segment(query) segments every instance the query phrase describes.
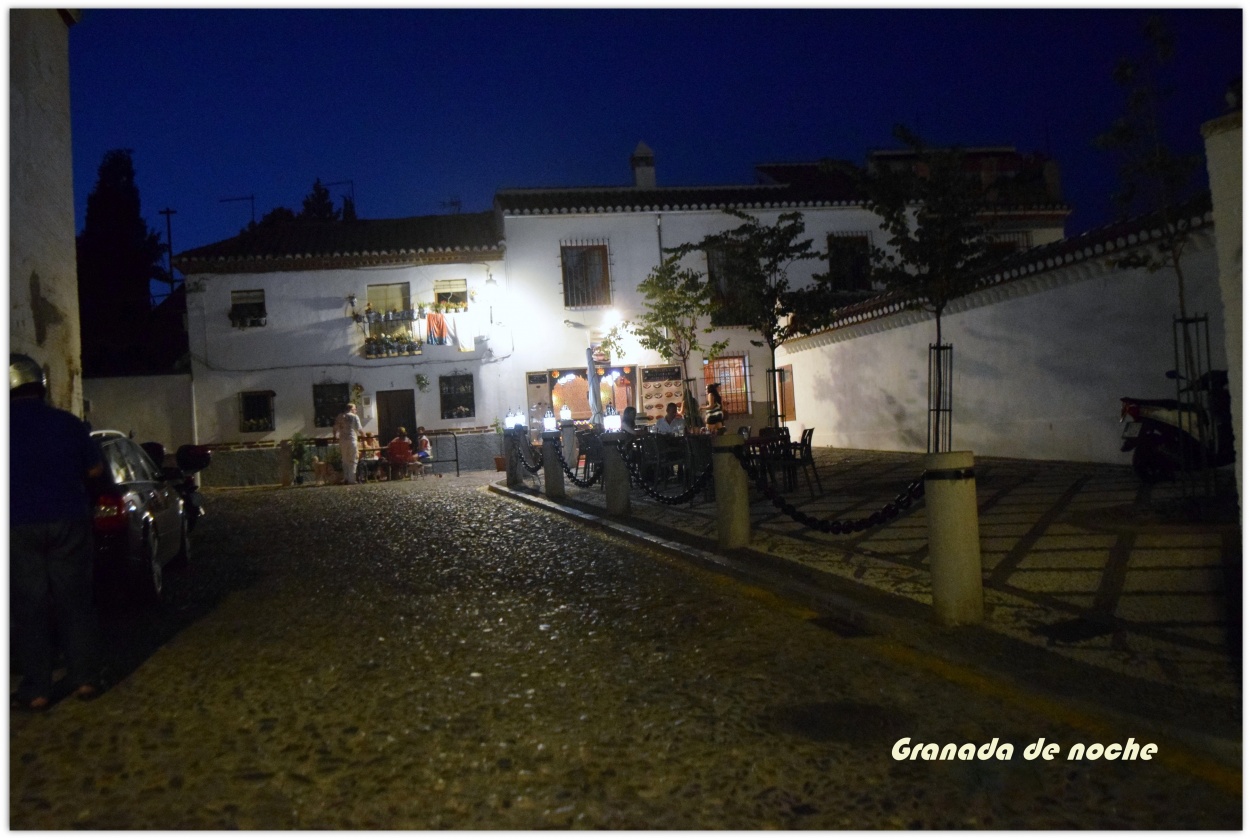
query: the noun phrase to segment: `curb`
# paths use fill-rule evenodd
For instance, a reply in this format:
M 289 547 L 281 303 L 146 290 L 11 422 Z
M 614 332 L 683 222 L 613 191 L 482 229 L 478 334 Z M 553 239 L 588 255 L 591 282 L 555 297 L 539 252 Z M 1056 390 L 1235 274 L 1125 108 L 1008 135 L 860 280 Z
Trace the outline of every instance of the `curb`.
M 763 588 L 822 613 L 819 625 L 845 635 L 872 635 L 909 649 L 900 655 L 951 680 L 978 683 L 1007 700 L 1030 705 L 1040 713 L 1060 717 L 1067 724 L 1097 732 L 1124 731 L 1139 739 L 1154 731 L 1178 757 L 1177 766 L 1225 788 L 1240 791 L 1241 731 L 1240 707 L 1230 708 L 1227 699 L 1183 691 L 1078 662 L 980 626 L 943 628 L 932 621 L 930 608 L 913 600 L 888 593 L 779 557 L 746 548 L 721 552 L 712 540 L 648 523 L 645 527 L 584 509 L 568 498 L 558 502 L 532 492 L 490 482 L 483 490 L 569 518 L 580 524 L 641 544 L 697 566 Z

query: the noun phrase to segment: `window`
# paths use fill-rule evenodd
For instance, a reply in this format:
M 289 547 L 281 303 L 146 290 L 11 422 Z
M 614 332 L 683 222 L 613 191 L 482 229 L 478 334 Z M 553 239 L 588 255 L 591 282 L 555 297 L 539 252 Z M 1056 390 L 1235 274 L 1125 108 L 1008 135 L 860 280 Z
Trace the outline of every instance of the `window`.
M 840 291 L 871 291 L 870 241 L 868 235 L 856 233 L 833 233 L 828 236 L 829 270 L 833 288 Z
M 434 285 L 434 302 L 440 304 L 449 304 L 467 306 L 469 301 L 467 287 L 467 280 L 463 279 L 456 280 L 435 280 Z
M 475 416 L 474 389 L 473 375 L 469 374 L 459 374 L 439 377 L 441 419 L 461 419 Z
M 561 245 L 561 256 L 565 308 L 574 308 L 610 306 L 612 301 L 608 267 L 609 261 L 608 247 L 605 243 L 584 245 Z
M 388 337 L 397 341 L 415 340 L 413 329 L 413 316 L 408 282 L 367 286 L 367 300 L 366 315 L 368 322 L 368 338 Z
M 336 417 L 350 400 L 349 395 L 349 385 L 345 383 L 328 383 L 313 385 L 314 419 L 314 426 L 320 428 L 332 427 Z
M 1017 252 L 1028 249 L 1031 245 L 1030 234 L 1026 231 L 1013 232 L 991 233 L 986 235 L 986 243 L 987 257 L 994 260 L 1003 259 Z
M 723 246 L 716 246 L 707 249 L 705 253 L 708 267 L 708 280 L 712 290 L 712 299 L 713 309 L 710 320 L 714 326 L 742 325 L 751 322 L 744 305 L 743 284 L 735 269 L 733 249 Z
M 719 381 L 723 409 L 726 415 L 745 415 L 751 413 L 749 388 L 748 361 L 746 355 L 722 356 L 705 363 L 704 370 L 704 385 Z
M 266 326 L 267 314 L 265 304 L 265 294 L 263 289 L 255 290 L 239 290 L 231 291 L 231 308 L 228 314 L 232 325 L 239 328 L 261 326 Z
M 265 432 L 274 430 L 273 391 L 255 391 L 239 393 L 239 413 L 240 421 L 239 428 L 240 432 Z

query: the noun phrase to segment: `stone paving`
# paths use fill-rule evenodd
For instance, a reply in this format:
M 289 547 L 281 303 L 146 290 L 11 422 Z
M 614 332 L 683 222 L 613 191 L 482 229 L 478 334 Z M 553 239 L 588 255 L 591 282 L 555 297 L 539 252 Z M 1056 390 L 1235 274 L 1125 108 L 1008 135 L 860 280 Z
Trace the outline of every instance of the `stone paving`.
M 1237 711 L 1220 733 L 1239 742 L 1241 683 L 1241 544 L 1237 514 L 1226 501 L 1207 503 L 1202 521 L 1186 515 L 1179 484 L 1143 485 L 1127 466 L 977 458 L 976 473 L 987 631 L 1100 671 L 1114 673 L 1207 701 L 1214 708 L 1229 699 Z M 797 523 L 752 489 L 752 541 L 744 563 L 765 559 L 808 580 L 853 582 L 860 593 L 883 593 L 930 607 L 931 592 L 927 552 L 926 504 L 919 503 L 893 521 L 849 536 L 824 534 Z M 923 473 L 923 454 L 814 449 L 822 492 L 810 490 L 802 474 L 785 499 L 819 518 L 859 519 L 878 509 Z M 631 525 L 716 552 L 715 502 L 701 493 L 690 503 L 666 506 L 636 488 L 631 494 Z M 603 514 L 606 497 L 600 485 L 584 489 L 565 482 L 570 505 Z M 540 479 L 522 472 L 527 492 L 541 492 Z
M 191 573 L 169 578 L 167 603 L 154 613 L 105 615 L 111 685 L 95 703 L 64 700 L 42 715 L 10 715 L 9 826 L 13 829 L 907 829 L 1237 829 L 1242 823 L 1239 777 L 1226 771 L 1198 773 L 1182 748 L 1164 744 L 1154 760 L 1023 759 L 1027 743 L 1143 742 L 1154 735 L 1136 723 L 1100 727 L 1096 720 L 947 673 L 888 637 L 853 630 L 830 616 L 652 549 L 482 491 L 494 474 L 362 485 L 210 492 L 208 516 L 196 532 Z M 890 752 L 902 737 L 928 743 L 1014 743 L 1011 760 L 898 760 Z

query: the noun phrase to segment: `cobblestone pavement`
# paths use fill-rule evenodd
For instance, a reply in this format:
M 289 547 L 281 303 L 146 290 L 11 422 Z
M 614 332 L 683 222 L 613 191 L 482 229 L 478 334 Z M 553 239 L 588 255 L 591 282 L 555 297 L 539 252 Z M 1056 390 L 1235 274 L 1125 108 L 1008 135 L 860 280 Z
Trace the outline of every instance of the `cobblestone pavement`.
M 987 628 L 1016 642 L 1044 649 L 1074 662 L 1241 706 L 1241 536 L 1235 500 L 1208 503 L 1204 520 L 1184 516 L 1178 484 L 1143 485 L 1127 466 L 976 458 L 976 470 Z M 918 504 L 896 519 L 852 534 L 831 535 L 805 528 L 753 490 L 751 551 L 759 558 L 779 558 L 796 570 L 912 601 L 927 610 L 932 601 L 928 561 L 926 504 Z M 821 490 L 810 491 L 802 472 L 785 498 L 805 513 L 823 519 L 859 519 L 878 509 L 923 473 L 924 454 L 815 448 Z M 663 506 L 636 488 L 631 499 L 631 524 L 714 542 L 717 532 L 715 502 L 700 494 L 689 504 Z M 606 497 L 600 486 L 583 489 L 567 483 L 568 499 L 585 509 L 603 512 Z M 525 475 L 525 483 L 537 490 L 539 479 Z
M 1148 731 L 1101 722 L 931 663 L 887 638 L 857 631 L 825 614 L 480 489 L 493 475 L 350 486 L 213 492 L 195 541 L 192 573 L 169 580 L 169 602 L 155 615 L 105 617 L 114 685 L 96 702 L 61 701 L 45 714 L 10 716 L 10 827 L 14 829 L 437 829 L 618 828 L 665 829 L 846 828 L 1240 828 L 1239 778 L 1195 771 L 1190 758 L 1164 744 L 1153 760 L 1066 759 L 1073 744 L 1149 742 Z M 890 749 L 904 736 L 913 743 L 1014 745 L 1011 760 L 894 760 Z M 1023 759 L 1024 747 L 1042 738 L 1063 748 L 1053 761 Z

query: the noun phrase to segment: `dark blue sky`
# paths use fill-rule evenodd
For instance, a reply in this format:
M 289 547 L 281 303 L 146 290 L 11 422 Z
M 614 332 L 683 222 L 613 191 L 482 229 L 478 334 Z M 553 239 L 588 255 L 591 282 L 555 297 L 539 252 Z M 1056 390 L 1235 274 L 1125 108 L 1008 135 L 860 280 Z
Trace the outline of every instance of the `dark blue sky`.
M 1200 124 L 1223 113 L 1225 88 L 1241 71 L 1241 10 L 925 9 L 638 10 L 296 10 L 88 9 L 70 35 L 74 171 L 78 228 L 104 152 L 132 148 L 145 217 L 164 237 L 163 207 L 175 208 L 173 239 L 177 252 L 230 237 L 251 219 L 248 202 L 221 203 L 220 199 L 254 194 L 257 218 L 278 204 L 297 209 L 314 182 L 352 181 L 359 214 L 369 219 L 446 212 L 445 202 L 456 197 L 465 212 L 489 209 L 494 191 L 505 187 L 627 184 L 631 177 L 627 158 L 640 139 L 655 150 L 659 185 L 750 183 L 753 164 L 837 157 L 862 162 L 869 148 L 893 148 L 892 125 L 904 122 L 932 144 L 1005 145 L 1050 154 L 1061 164 L 1072 235 L 1110 220 L 1113 162 L 1091 142 L 1124 108 L 1110 73 L 1119 57 L 1141 51 L 1140 25 L 1148 13 L 1163 13 L 1178 40 L 1167 119 L 1178 149 L 1201 151 Z

